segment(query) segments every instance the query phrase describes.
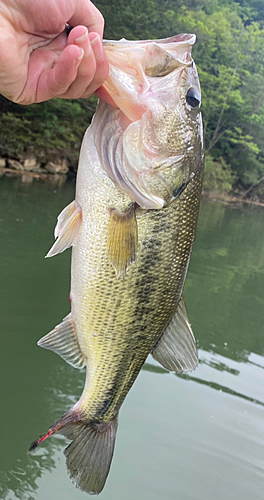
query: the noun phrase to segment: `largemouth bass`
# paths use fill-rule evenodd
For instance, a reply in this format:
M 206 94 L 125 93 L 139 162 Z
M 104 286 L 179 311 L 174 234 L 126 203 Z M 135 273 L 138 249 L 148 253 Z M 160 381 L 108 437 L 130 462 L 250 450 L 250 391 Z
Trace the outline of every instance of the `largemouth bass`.
M 104 85 L 116 107 L 101 101 L 83 140 L 79 162 L 75 200 L 59 214 L 55 232 L 56 240 L 47 256 L 51 257 L 72 246 L 71 286 L 71 313 L 52 331 L 40 340 L 38 344 L 59 354 L 70 364 L 79 368 L 86 367 L 86 382 L 80 400 L 55 423 L 46 434 L 32 444 L 32 450 L 49 436 L 58 432 L 72 440 L 65 452 L 68 472 L 78 488 L 91 493 L 99 493 L 105 484 L 113 454 L 119 410 L 149 353 L 167 369 L 182 372 L 193 370 L 198 362 L 195 342 L 184 303 L 182 292 L 195 235 L 201 189 L 203 162 L 202 124 L 200 111 L 201 95 L 197 71 L 190 52 L 196 36 L 184 34 L 169 39 L 134 42 L 123 40 L 104 44 L 110 67 L 110 73 Z

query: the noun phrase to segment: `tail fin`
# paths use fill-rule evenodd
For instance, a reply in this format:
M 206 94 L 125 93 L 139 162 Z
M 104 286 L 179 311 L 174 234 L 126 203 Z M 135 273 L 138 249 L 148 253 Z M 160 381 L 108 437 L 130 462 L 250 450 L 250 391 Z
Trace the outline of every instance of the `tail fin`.
M 105 423 L 78 421 L 67 422 L 66 424 L 60 425 L 64 418 L 63 416 L 61 420 L 57 422 L 51 428 L 46 435 L 40 438 L 31 445 L 30 451 L 34 449 L 45 439 L 53 433 L 58 432 L 64 435 L 72 441 L 64 451 L 66 458 L 67 470 L 73 482 L 77 487 L 86 492 L 92 494 L 99 494 L 102 490 L 106 481 L 109 472 L 114 450 L 115 440 L 117 428 L 117 417 L 109 422 Z
M 82 490 L 92 494 L 99 494 L 102 490 L 109 472 L 110 467 L 114 450 L 115 441 L 117 426 L 117 419 L 107 423 L 77 423 L 70 431 L 73 436 L 73 441 L 65 450 L 67 469 L 70 476 L 75 485 Z

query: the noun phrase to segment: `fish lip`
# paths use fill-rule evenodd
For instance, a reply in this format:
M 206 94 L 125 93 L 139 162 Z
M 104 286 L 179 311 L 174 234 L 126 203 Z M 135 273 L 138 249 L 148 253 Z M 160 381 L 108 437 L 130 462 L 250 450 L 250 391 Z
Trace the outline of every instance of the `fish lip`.
M 196 40 L 196 34 L 191 34 L 183 33 L 181 34 L 175 35 L 171 37 L 160 39 L 149 39 L 137 41 L 133 40 L 127 40 L 123 38 L 119 40 L 109 40 L 103 39 L 103 44 L 104 48 L 113 46 L 114 48 L 117 44 L 120 48 L 122 43 L 123 47 L 134 45 L 138 46 L 139 45 L 149 43 L 155 43 L 164 44 L 177 43 L 183 45 L 187 43 L 190 45 L 194 44 Z

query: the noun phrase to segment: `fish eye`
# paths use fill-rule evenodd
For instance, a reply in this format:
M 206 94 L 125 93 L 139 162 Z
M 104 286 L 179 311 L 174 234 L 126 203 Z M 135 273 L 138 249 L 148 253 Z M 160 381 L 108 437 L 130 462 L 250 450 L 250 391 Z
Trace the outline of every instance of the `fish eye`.
M 199 92 L 196 88 L 192 87 L 190 87 L 187 92 L 186 95 L 186 100 L 187 104 L 189 104 L 192 109 L 197 109 L 200 105 L 201 100 L 201 96 Z

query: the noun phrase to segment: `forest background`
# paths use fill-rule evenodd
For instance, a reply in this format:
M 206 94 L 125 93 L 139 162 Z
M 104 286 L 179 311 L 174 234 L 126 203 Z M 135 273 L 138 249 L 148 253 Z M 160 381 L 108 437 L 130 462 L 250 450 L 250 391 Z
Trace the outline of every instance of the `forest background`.
M 202 91 L 202 109 L 205 137 L 206 160 L 204 188 L 207 192 L 224 194 L 231 193 L 241 197 L 264 201 L 264 0 L 257 0 L 143 0 L 95 0 L 94 2 L 105 17 L 105 39 L 118 39 L 124 37 L 131 40 L 142 39 L 163 38 L 184 32 L 197 34 L 197 41 L 193 49 L 193 56 L 198 68 Z M 22 164 L 24 159 L 34 154 L 36 170 L 44 172 L 48 162 L 55 162 L 64 159 L 67 165 L 64 171 L 75 174 L 81 140 L 94 112 L 97 100 L 94 96 L 88 100 L 68 101 L 60 99 L 28 106 L 17 105 L 0 96 L 0 114 L 1 122 L 0 145 L 0 166 L 15 167 Z

